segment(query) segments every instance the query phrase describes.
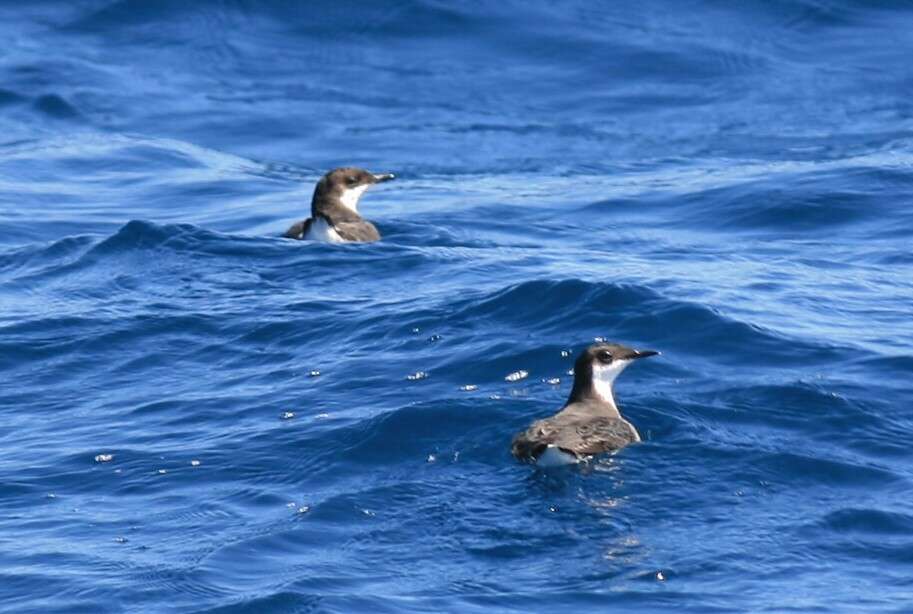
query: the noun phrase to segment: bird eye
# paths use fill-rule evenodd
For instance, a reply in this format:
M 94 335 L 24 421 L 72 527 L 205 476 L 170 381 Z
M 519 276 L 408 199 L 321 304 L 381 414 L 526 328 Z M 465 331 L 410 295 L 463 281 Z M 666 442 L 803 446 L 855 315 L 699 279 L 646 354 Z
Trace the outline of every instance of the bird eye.
M 611 354 L 607 351 L 600 351 L 597 356 L 600 361 L 607 364 L 612 362 L 613 358 Z
M 355 176 L 350 176 L 346 178 L 346 180 L 347 184 L 352 185 L 356 184 L 358 180 Z

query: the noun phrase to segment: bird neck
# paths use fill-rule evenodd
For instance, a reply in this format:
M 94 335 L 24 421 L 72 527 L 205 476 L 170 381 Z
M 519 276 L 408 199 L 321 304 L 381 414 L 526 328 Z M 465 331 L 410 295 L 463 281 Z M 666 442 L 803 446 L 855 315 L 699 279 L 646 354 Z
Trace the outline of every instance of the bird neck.
M 606 380 L 595 376 L 593 379 L 592 393 L 595 398 L 611 407 L 611 410 L 615 413 L 620 415 L 614 398 L 613 381 L 611 380 Z
M 361 219 L 356 210 L 347 206 L 337 195 L 321 195 L 319 198 L 315 194 L 311 207 L 311 217 L 322 216 L 334 222 L 355 221 Z
M 601 408 L 602 413 L 614 417 L 622 417 L 619 410 L 614 397 L 614 382 L 619 373 L 625 368 L 624 363 L 601 368 L 594 368 L 591 364 L 581 363 L 575 366 L 575 381 L 567 404 L 578 402 L 589 402 L 594 403 Z
M 337 187 L 332 187 L 326 183 L 324 178 L 317 184 L 312 198 L 311 209 L 312 217 L 319 215 L 327 217 L 356 219 L 360 217 L 357 210 L 359 199 L 368 186 L 366 185 L 348 189 Z

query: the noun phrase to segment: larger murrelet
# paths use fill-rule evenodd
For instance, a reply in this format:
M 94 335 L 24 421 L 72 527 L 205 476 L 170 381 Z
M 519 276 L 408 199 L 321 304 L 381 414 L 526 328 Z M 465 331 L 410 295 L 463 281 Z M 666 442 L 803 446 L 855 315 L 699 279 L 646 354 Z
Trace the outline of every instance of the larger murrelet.
M 374 184 L 395 179 L 393 174 L 374 174 L 359 168 L 346 167 L 335 169 L 324 175 L 316 185 L 311 204 L 311 217 L 295 224 L 283 236 L 287 238 L 312 240 L 335 243 L 350 242 L 372 242 L 380 239 L 380 234 L 374 225 L 361 217 L 357 210 L 358 202 L 363 193 Z
M 601 453 L 615 451 L 631 443 L 641 441 L 640 435 L 632 424 L 622 417 L 614 400 L 613 383 L 617 376 L 634 360 L 659 354 L 651 350 L 636 350 L 614 343 L 597 343 L 584 350 L 576 360 L 574 368 L 574 384 L 567 402 L 559 412 L 552 417 L 536 421 L 529 428 L 515 436 L 512 443 L 512 453 L 516 458 L 542 466 L 551 466 L 575 463 Z

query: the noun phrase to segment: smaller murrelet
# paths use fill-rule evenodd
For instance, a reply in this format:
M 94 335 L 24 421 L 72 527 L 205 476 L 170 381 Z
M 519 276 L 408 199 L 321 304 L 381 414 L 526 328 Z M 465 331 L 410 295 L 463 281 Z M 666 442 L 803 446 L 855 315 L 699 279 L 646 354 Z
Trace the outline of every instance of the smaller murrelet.
M 630 443 L 642 441 L 636 428 L 622 416 L 614 400 L 613 384 L 617 376 L 633 361 L 658 354 L 651 350 L 636 350 L 616 343 L 597 343 L 584 350 L 576 360 L 574 368 L 574 383 L 568 400 L 559 412 L 552 417 L 536 421 L 529 428 L 515 436 L 512 443 L 512 453 L 519 460 L 535 463 L 541 467 L 576 463 L 597 454 L 618 450 Z
M 295 224 L 282 236 L 286 238 L 311 240 L 334 243 L 353 242 L 372 242 L 380 239 L 380 234 L 374 225 L 361 217 L 357 210 L 359 199 L 366 190 L 374 184 L 395 179 L 393 174 L 374 174 L 359 168 L 346 167 L 335 169 L 324 175 L 316 185 L 311 205 L 311 217 Z

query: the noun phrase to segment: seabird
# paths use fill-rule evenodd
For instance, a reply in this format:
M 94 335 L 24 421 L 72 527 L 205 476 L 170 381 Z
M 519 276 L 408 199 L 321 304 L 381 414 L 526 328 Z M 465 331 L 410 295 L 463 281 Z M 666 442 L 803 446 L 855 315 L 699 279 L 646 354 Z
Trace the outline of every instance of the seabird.
M 295 224 L 283 236 L 287 238 L 312 240 L 335 243 L 348 242 L 372 242 L 380 239 L 380 235 L 376 227 L 358 214 L 357 207 L 359 199 L 366 190 L 374 184 L 395 179 L 393 174 L 374 174 L 359 168 L 346 167 L 332 170 L 323 176 L 317 183 L 311 203 L 311 217 Z
M 616 343 L 597 343 L 584 350 L 576 360 L 574 368 L 574 384 L 567 402 L 558 413 L 551 417 L 534 422 L 529 428 L 515 436 L 512 443 L 512 453 L 517 459 L 545 466 L 576 463 L 597 454 L 614 451 L 641 439 L 635 427 L 622 417 L 614 400 L 613 381 L 632 361 L 659 354 L 651 350 L 636 350 Z

